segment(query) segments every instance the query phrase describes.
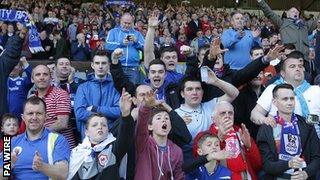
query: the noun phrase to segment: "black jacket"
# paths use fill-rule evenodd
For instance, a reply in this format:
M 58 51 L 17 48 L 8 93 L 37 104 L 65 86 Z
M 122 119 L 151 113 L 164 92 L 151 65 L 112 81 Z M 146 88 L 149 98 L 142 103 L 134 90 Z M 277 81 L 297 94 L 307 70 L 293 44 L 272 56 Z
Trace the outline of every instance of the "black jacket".
M 249 82 L 245 87 L 241 89 L 239 94 L 235 100 L 232 103 L 234 107 L 234 118 L 235 122 L 234 123 L 239 126 L 240 126 L 243 122 L 249 131 L 252 138 L 256 139 L 257 134 L 260 126 L 253 123 L 250 119 L 251 112 L 253 108 L 254 108 L 259 97 L 262 93 L 264 89 L 263 85 L 261 88 L 260 94 L 258 95 L 253 91 L 251 85 L 250 87 Z
M 10 73 L 18 63 L 19 61 L 23 43 L 24 40 L 22 39 L 17 35 L 10 38 L 6 46 L 6 49 L 1 53 L 0 58 L 0 118 L 4 113 L 8 112 L 7 97 L 7 80 Z
M 265 179 L 276 179 L 276 177 L 282 175 L 285 171 L 289 169 L 287 161 L 279 160 L 273 136 L 273 130 L 271 126 L 266 125 L 262 125 L 259 130 L 257 137 L 257 142 L 261 155 L 263 159 L 263 168 L 266 173 Z M 305 169 L 308 175 L 309 179 L 316 179 L 316 174 L 318 170 L 319 172 L 320 166 L 320 144 L 314 127 L 306 123 L 304 118 L 298 115 L 297 114 L 298 120 L 298 125 L 300 133 L 302 151 L 302 155 L 307 165 Z
M 263 57 L 261 57 L 257 59 L 252 61 L 242 69 L 240 70 L 234 70 L 229 68 L 231 67 L 227 64 L 224 64 L 224 74 L 219 79 L 223 80 L 235 86 L 235 87 L 239 87 L 244 84 L 245 84 L 253 79 L 258 76 L 258 74 L 268 66 L 268 64 L 263 63 L 262 58 Z M 210 92 L 209 93 L 205 93 L 204 96 L 203 100 L 204 102 L 208 101 L 213 98 L 221 96 L 225 93 L 224 92 L 218 88 L 214 86 L 208 86 L 208 88 L 210 88 L 205 90 Z M 215 62 L 216 61 L 209 61 L 208 58 L 208 53 L 207 53 L 203 61 L 202 67 L 203 66 L 207 66 L 212 69 L 213 69 Z M 200 73 L 198 71 L 197 76 L 201 77 L 200 76 Z M 198 62 L 193 62 L 196 63 Z M 213 97 L 211 96 L 214 95 Z

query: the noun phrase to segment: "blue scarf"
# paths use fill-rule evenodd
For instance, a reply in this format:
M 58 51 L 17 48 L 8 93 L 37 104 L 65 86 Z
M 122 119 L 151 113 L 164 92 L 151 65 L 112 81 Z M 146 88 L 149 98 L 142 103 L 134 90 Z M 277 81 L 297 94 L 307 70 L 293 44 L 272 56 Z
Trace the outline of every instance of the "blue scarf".
M 287 18 L 290 19 L 292 22 L 293 20 L 293 22 L 299 29 L 305 26 L 305 24 L 303 20 L 299 18 L 296 19 L 292 18 Z
M 297 117 L 293 112 L 291 118 L 291 122 L 287 122 L 282 118 L 278 114 L 273 118 L 275 119 L 277 124 L 281 125 L 280 149 L 279 154 L 279 159 L 283 160 L 288 161 L 293 157 L 301 154 L 302 150 L 301 143 L 300 134 L 298 126 L 298 119 Z
M 311 86 L 305 79 L 302 84 L 301 84 L 293 90 L 296 96 L 297 97 L 300 104 L 302 113 L 301 116 L 305 117 L 305 118 L 307 117 L 309 113 L 309 109 L 306 101 L 303 95 L 303 93 Z M 277 85 L 285 83 L 282 77 L 279 77 L 281 78 L 273 83 Z
M 19 22 L 25 25 L 29 28 L 29 48 L 32 53 L 36 53 L 44 50 L 42 47 L 40 39 L 39 34 L 36 27 L 33 22 L 30 21 L 28 17 L 27 12 L 23 11 L 19 11 L 10 9 L 0 9 L 0 20 L 2 21 Z

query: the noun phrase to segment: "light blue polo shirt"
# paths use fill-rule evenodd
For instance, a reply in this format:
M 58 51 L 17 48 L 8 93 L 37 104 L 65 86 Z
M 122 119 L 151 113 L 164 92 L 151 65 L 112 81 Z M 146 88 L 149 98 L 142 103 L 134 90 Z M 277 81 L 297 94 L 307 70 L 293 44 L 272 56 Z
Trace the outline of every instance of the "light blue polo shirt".
M 26 133 L 21 134 L 17 136 L 12 139 L 11 145 L 12 151 L 16 147 L 21 147 L 22 149 L 21 153 L 19 154 L 15 165 L 13 171 L 12 169 L 12 174 L 16 180 L 37 179 L 45 180 L 46 179 L 50 179 L 46 175 L 38 171 L 34 171 L 32 168 L 32 164 L 35 152 L 38 151 L 42 158 L 43 162 L 48 163 L 48 156 L 47 152 L 48 142 L 48 134 L 51 132 L 45 128 L 40 138 L 32 141 L 29 140 Z M 53 156 L 53 163 L 65 160 L 69 163 L 70 153 L 70 148 L 68 142 L 63 135 L 59 134 L 59 135 L 55 142 L 53 153 L 52 158 Z M 1 153 L 1 168 L 3 164 L 3 156 Z

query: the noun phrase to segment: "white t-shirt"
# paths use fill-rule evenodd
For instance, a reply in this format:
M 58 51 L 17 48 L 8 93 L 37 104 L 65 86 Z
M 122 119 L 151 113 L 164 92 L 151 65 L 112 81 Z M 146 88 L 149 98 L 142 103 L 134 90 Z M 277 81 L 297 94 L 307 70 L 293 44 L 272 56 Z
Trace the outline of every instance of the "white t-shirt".
M 210 126 L 213 122 L 211 116 L 212 118 L 212 113 L 218 99 L 216 98 L 215 98 L 210 101 L 203 103 L 202 102 L 196 110 L 188 108 L 183 104 L 178 108 L 174 110 L 178 113 L 178 115 L 183 118 L 186 115 L 190 115 L 192 116 L 192 120 L 187 126 L 188 129 L 193 139 L 199 132 L 208 130 Z
M 314 86 L 309 87 L 303 94 L 309 109 L 309 113 L 312 114 L 318 115 L 320 118 L 320 87 L 318 86 L 312 85 Z M 270 84 L 264 91 L 260 97 L 257 102 L 263 109 L 267 111 L 270 116 L 275 116 L 277 111 L 277 108 L 273 105 L 272 100 L 272 92 L 274 88 L 277 85 L 273 84 Z M 295 97 L 295 108 L 294 113 L 300 115 L 302 115 L 301 105 L 300 104 L 297 97 Z M 319 138 L 320 136 L 320 127 L 319 125 L 315 125 L 316 130 L 318 135 Z

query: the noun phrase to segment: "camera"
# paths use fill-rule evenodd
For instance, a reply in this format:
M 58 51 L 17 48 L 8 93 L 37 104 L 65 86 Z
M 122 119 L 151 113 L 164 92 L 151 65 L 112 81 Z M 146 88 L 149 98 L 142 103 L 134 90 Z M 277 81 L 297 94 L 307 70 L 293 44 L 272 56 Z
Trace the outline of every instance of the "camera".
M 127 35 L 126 39 L 129 41 L 130 41 L 131 35 Z

